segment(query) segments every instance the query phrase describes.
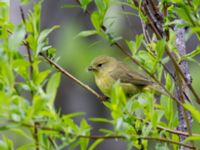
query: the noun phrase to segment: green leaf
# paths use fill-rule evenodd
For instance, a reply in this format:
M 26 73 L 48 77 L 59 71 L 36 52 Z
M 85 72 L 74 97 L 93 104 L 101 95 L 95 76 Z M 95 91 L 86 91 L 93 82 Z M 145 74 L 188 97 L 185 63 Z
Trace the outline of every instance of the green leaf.
M 179 136 L 175 134 L 172 134 L 172 140 L 178 142 L 179 142 Z M 175 150 L 178 149 L 179 146 L 175 144 L 173 144 L 173 147 Z
M 164 39 L 161 40 L 156 43 L 157 60 L 160 60 L 162 57 L 165 50 L 166 45 L 165 47 L 166 43 Z
M 161 119 L 164 114 L 165 113 L 161 110 L 155 110 L 154 109 L 153 114 L 151 118 L 152 125 L 155 130 L 157 127 L 158 122 L 159 123 Z
M 154 129 L 156 129 L 158 117 L 156 112 L 154 111 L 152 116 L 151 119 L 152 125 Z
M 200 116 L 199 118 L 200 114 L 200 113 L 191 103 L 187 102 L 188 103 L 183 104 L 186 109 L 190 111 L 194 118 L 200 123 Z
M 13 128 L 12 127 L 11 132 L 14 132 L 19 135 L 23 137 L 27 140 L 31 141 L 35 140 L 30 136 L 30 134 L 25 131 L 24 130 L 19 128 L 19 124 L 20 125 L 19 123 L 18 127 Z
M 126 103 L 126 97 L 122 88 L 120 85 L 120 81 L 119 81 L 115 82 L 115 83 L 112 88 L 111 101 L 116 104 L 121 104 L 119 103 L 124 104 Z
M 30 1 L 31 0 L 21 0 L 21 4 L 23 5 L 27 5 Z
M 108 123 L 112 123 L 112 121 L 108 119 L 104 118 L 92 118 L 88 119 L 91 121 L 98 122 Z
M 74 117 L 81 116 L 85 115 L 85 112 L 74 112 L 76 113 L 72 113 L 64 115 L 66 117 L 70 117 L 68 118 Z
M 0 1 L 0 26 L 2 26 L 9 21 L 9 11 L 10 9 L 9 4 L 10 6 L 10 1 L 8 0 L 4 1 L 6 0 L 2 1 Z
M 3 135 L 2 140 L 0 140 L 0 149 L 5 150 L 14 150 L 13 144 L 12 140 L 8 139 L 5 135 L 4 137 Z
M 155 150 L 169 150 L 168 145 L 165 143 L 157 143 L 155 147 Z
M 20 125 L 18 124 L 11 124 L 13 125 L 0 126 L 0 131 L 12 130 L 10 129 L 14 128 L 19 128 Z
M 129 49 L 131 50 L 133 56 L 134 55 L 136 54 L 138 49 L 136 47 L 136 43 L 133 41 L 126 41 L 126 43 Z
M 97 145 L 104 141 L 104 139 L 99 139 L 97 140 L 91 144 L 91 145 L 88 150 L 94 150 L 95 149 Z
M 185 4 L 181 5 L 181 7 L 178 7 L 174 8 L 174 12 L 178 13 L 177 14 L 181 19 L 186 21 L 189 22 L 191 21 L 189 16 L 191 15 L 189 11 L 190 9 L 186 6 L 183 5 Z
M 92 0 L 79 0 L 80 3 L 82 8 L 83 8 L 84 11 L 86 11 L 87 7 Z
M 59 88 L 60 78 L 60 73 L 54 73 L 56 74 L 52 75 L 48 82 L 46 89 L 46 91 L 48 98 L 49 104 L 52 108 L 54 102 L 57 90 L 58 86 Z
M 25 144 L 21 146 L 16 149 L 17 150 L 26 150 L 31 148 L 34 149 L 35 148 L 35 144 Z
M 199 45 L 196 49 L 189 53 L 181 57 L 182 60 L 192 58 L 199 54 L 200 52 L 200 47 Z
M 80 133 L 81 135 L 85 135 L 89 136 L 90 134 L 90 127 L 84 118 L 81 122 L 80 129 L 81 130 Z M 81 150 L 86 150 L 88 146 L 89 142 L 89 138 L 81 138 L 80 140 L 80 144 Z
M 95 0 L 95 3 L 98 9 L 98 11 L 101 15 L 103 18 L 109 6 L 109 0 Z
M 10 50 L 18 50 L 18 49 L 20 45 L 24 39 L 26 33 L 25 29 L 23 25 L 18 25 L 20 26 L 16 26 L 16 27 L 11 35 L 11 37 L 9 39 L 9 46 Z
M 3 80 L 5 86 L 9 86 L 7 87 L 9 90 L 9 92 L 13 92 L 12 91 L 14 87 L 15 77 L 12 70 L 11 66 L 9 64 L 2 61 L 0 61 L 1 66 L 0 67 L 0 76 L 2 76 L 2 80 Z
M 91 16 L 91 20 L 93 25 L 97 31 L 98 32 L 100 32 L 101 27 L 103 20 L 102 18 L 97 11 L 94 11 Z
M 43 71 L 39 73 L 35 76 L 34 76 L 33 80 L 36 85 L 40 85 L 46 78 L 49 74 L 50 72 L 50 70 L 47 70 Z
M 28 69 L 29 65 L 30 65 L 28 61 L 24 59 L 15 59 L 17 60 L 13 60 L 13 65 L 14 71 L 20 75 L 24 78 L 27 79 L 29 75 L 29 73 Z
M 136 49 L 139 49 L 143 41 L 143 34 L 139 34 L 141 35 L 136 35 L 136 41 L 135 39 L 136 43 Z
M 194 135 L 192 136 L 190 136 L 186 138 L 183 142 L 185 144 L 186 144 L 191 141 L 200 141 L 200 136 Z
M 38 42 L 38 46 L 36 54 L 38 55 L 41 51 L 42 49 L 45 45 L 43 43 L 44 41 L 51 32 L 55 29 L 59 28 L 59 26 L 53 26 L 52 28 L 43 30 L 40 34 L 37 41 Z
M 96 30 L 88 30 L 86 31 L 81 31 L 77 36 L 76 34 L 75 38 L 82 37 L 87 37 L 98 33 L 97 32 Z

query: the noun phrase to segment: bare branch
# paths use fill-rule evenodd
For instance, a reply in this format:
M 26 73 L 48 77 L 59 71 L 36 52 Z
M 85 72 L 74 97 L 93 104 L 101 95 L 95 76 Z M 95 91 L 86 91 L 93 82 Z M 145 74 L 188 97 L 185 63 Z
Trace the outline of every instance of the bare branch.
M 35 140 L 36 150 L 40 150 L 40 149 L 39 146 L 40 148 L 39 143 L 38 132 L 38 128 L 39 124 L 40 123 L 36 122 L 34 124 L 34 131 L 33 136 Z

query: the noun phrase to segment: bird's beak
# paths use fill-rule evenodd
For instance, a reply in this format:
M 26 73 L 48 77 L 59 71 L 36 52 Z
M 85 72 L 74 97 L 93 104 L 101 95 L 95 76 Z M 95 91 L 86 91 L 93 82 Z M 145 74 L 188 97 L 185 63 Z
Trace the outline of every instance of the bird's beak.
M 88 67 L 88 71 L 96 71 L 96 69 L 94 67 L 90 66 Z

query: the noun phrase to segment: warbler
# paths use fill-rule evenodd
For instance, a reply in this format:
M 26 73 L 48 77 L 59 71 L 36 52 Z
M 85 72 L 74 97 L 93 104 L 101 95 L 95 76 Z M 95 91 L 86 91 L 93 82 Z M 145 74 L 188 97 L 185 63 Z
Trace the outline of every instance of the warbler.
M 93 72 L 95 77 L 95 81 L 100 90 L 107 96 L 110 97 L 112 91 L 112 87 L 115 82 L 119 80 L 122 88 L 126 96 L 130 97 L 143 91 L 148 89 L 149 90 L 154 90 L 155 88 L 155 83 L 140 72 L 128 67 L 129 66 L 116 59 L 112 57 L 108 56 L 99 56 L 93 59 L 87 70 Z

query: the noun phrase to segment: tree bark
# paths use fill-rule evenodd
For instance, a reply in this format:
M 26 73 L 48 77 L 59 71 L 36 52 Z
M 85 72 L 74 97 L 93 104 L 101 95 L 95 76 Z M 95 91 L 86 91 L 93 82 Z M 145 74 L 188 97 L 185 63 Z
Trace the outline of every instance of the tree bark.
M 177 71 L 176 76 L 177 80 L 176 85 L 177 85 L 176 96 L 184 103 L 187 95 L 188 99 L 189 97 L 189 89 L 187 88 L 187 84 L 191 84 L 191 75 L 190 75 L 188 63 L 184 60 L 181 60 L 180 64 L 179 62 L 179 65 L 184 74 L 187 79 L 187 83 L 184 82 L 179 75 Z M 182 106 L 179 105 L 177 106 L 178 110 L 179 124 L 178 129 L 182 131 L 189 132 L 190 132 L 191 129 L 192 117 L 190 113 L 188 111 L 184 110 Z M 179 28 L 175 27 L 176 37 L 176 46 L 178 50 L 179 55 L 182 56 L 188 53 L 186 51 L 186 46 L 184 38 L 185 30 L 184 28 Z M 180 138 L 180 142 L 184 142 L 182 141 L 187 137 L 180 135 L 179 138 Z M 184 150 L 188 150 L 188 148 L 182 147 L 179 149 Z

